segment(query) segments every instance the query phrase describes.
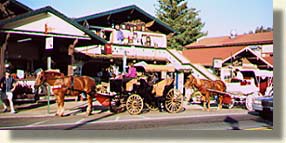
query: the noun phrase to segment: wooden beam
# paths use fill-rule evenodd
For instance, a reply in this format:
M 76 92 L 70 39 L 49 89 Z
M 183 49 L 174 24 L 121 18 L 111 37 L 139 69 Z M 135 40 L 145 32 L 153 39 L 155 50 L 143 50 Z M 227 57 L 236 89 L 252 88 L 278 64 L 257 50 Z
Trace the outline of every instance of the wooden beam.
M 256 57 L 247 57 L 247 59 L 259 59 Z
M 5 52 L 7 48 L 8 42 L 9 37 L 10 39 L 10 33 L 8 33 L 5 37 L 4 43 L 2 45 L 0 51 L 0 76 L 1 78 L 4 74 L 5 70 L 5 65 L 4 60 L 5 62 Z
M 74 52 L 75 46 L 78 42 L 78 39 L 75 39 L 72 44 L 69 45 L 68 50 L 68 54 L 71 58 L 70 65 L 68 65 L 68 75 L 73 75 L 73 71 L 74 57 Z

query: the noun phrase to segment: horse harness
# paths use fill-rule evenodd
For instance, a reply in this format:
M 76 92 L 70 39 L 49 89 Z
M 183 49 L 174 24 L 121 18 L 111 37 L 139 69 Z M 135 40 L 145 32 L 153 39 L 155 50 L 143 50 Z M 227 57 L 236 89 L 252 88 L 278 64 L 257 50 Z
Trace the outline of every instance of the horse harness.
M 76 90 L 74 86 L 76 85 L 74 85 L 75 81 L 75 80 L 74 76 L 69 76 L 70 81 L 71 83 L 69 87 L 67 89 L 72 92 L 76 91 L 77 92 L 84 93 L 86 95 L 87 94 L 86 91 L 77 89 Z

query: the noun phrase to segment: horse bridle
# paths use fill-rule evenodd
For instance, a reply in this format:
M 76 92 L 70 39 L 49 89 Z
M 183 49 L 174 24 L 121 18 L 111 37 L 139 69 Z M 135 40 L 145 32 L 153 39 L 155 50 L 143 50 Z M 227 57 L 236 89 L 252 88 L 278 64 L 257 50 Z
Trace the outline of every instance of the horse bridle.
M 46 87 L 47 81 L 46 83 L 47 79 L 44 74 L 46 73 L 41 73 L 41 76 L 40 74 L 41 77 L 39 77 L 41 82 L 39 83 L 41 84 L 35 85 L 35 88 L 41 87 L 39 86 L 45 85 Z M 62 78 L 51 78 L 51 80 L 53 80 L 62 79 L 63 81 L 64 77 L 60 77 Z M 44 79 L 43 80 L 43 78 L 44 78 Z M 37 86 L 38 87 L 36 87 L 36 86 Z

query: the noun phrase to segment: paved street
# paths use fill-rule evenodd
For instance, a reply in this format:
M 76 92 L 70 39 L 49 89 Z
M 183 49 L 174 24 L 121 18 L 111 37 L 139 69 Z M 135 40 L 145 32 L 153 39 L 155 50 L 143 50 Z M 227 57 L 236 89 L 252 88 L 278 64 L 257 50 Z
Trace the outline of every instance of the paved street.
M 72 98 L 65 104 L 65 117 L 55 117 L 54 115 L 56 111 L 56 104 L 52 103 L 50 107 L 50 113 L 48 113 L 48 107 L 45 102 L 37 104 L 17 105 L 18 113 L 16 114 L 4 113 L 0 112 L 0 129 L 7 129 L 11 130 L 18 129 L 63 129 L 70 130 L 74 129 L 109 130 L 118 130 L 135 129 L 139 130 L 146 129 L 190 130 L 215 130 L 244 129 L 252 129 L 256 130 L 263 129 L 272 129 L 272 122 L 262 119 L 256 113 L 248 113 L 248 111 L 239 107 L 232 109 L 223 109 L 218 112 L 214 106 L 210 112 L 200 110 L 203 108 L 199 105 L 184 105 L 185 109 L 178 113 L 172 113 L 153 111 L 146 111 L 139 115 L 130 115 L 126 112 L 115 114 L 111 112 L 106 108 L 102 107 L 96 100 L 94 103 L 94 108 L 93 115 L 86 117 L 84 110 L 86 105 L 84 101 L 75 102 Z

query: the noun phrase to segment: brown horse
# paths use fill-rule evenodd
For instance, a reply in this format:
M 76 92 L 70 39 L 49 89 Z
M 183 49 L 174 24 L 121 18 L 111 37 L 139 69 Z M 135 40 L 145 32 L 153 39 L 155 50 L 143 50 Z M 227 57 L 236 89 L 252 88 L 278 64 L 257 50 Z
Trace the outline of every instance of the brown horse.
M 207 111 L 210 111 L 210 96 L 213 95 L 210 90 L 214 90 L 222 92 L 225 92 L 226 90 L 226 86 L 224 82 L 220 80 L 215 80 L 215 81 L 203 79 L 198 79 L 193 76 L 194 75 L 189 75 L 185 83 L 185 88 L 192 88 L 194 87 L 198 89 L 201 93 L 204 96 L 205 100 L 203 100 L 203 110 L 206 110 L 206 102 L 208 102 L 208 106 Z M 222 107 L 223 96 L 220 96 L 219 94 L 219 101 L 218 108 L 216 109 L 221 109 Z
M 54 94 L 56 97 L 56 101 L 58 106 L 56 116 L 63 116 L 64 114 L 64 97 L 67 93 L 73 96 L 78 96 L 82 93 L 86 94 L 87 95 L 87 99 L 88 105 L 86 111 L 87 115 L 90 115 L 92 111 L 92 103 L 93 97 L 95 94 L 96 83 L 95 80 L 90 77 L 86 76 L 77 76 L 73 77 L 69 76 L 64 76 L 64 74 L 59 72 L 51 71 L 42 71 L 37 75 L 35 83 L 35 89 L 39 87 L 41 85 L 46 83 L 53 87 L 52 90 Z

